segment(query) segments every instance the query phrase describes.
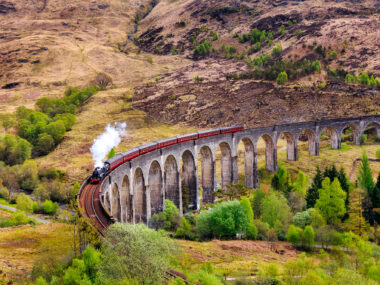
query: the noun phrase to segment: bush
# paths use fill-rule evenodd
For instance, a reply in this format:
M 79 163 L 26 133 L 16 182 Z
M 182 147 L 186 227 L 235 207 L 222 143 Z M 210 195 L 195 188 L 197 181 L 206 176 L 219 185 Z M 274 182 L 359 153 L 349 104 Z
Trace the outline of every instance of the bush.
M 162 228 L 168 231 L 175 231 L 180 221 L 179 211 L 172 201 L 168 200 L 165 200 L 165 210 L 152 216 L 150 223 L 150 227 L 151 227 L 157 230 L 158 229 Z
M 287 232 L 286 237 L 287 241 L 290 242 L 295 245 L 300 244 L 302 236 L 302 234 L 303 230 L 300 228 L 293 225 L 290 225 Z
M 107 87 L 112 85 L 112 78 L 107 74 L 103 73 L 99 73 L 95 76 L 97 77 L 91 82 L 93 86 L 96 86 L 102 89 L 106 89 Z
M 40 154 L 38 155 L 45 155 L 49 153 L 53 150 L 55 146 L 55 142 L 53 138 L 50 134 L 44 133 L 42 133 L 38 135 L 38 137 L 37 142 L 35 146 L 36 151 Z
M 2 198 L 6 200 L 10 199 L 9 198 L 9 191 L 8 189 L 4 187 L 0 187 L 0 198 Z
M 379 147 L 376 151 L 376 158 L 379 159 L 380 159 L 380 149 Z
M 200 56 L 204 56 L 208 54 L 209 54 L 211 47 L 211 43 L 205 42 L 200 44 L 194 48 L 194 56 L 196 57 Z
M 311 223 L 311 219 L 309 210 L 305 211 L 296 213 L 293 217 L 293 223 L 298 227 L 303 228 Z
M 19 193 L 16 199 L 16 206 L 19 210 L 31 213 L 33 212 L 33 203 L 32 199 L 25 194 L 23 193 Z
M 288 77 L 286 72 L 284 70 L 282 73 L 281 71 L 277 77 L 276 82 L 280 85 L 281 85 L 288 81 Z
M 306 226 L 303 232 L 302 238 L 302 242 L 303 246 L 310 249 L 314 244 L 314 242 L 315 234 L 313 229 L 312 226 L 308 225 L 310 226 Z
M 246 234 L 246 238 L 250 240 L 255 240 L 257 238 L 258 232 L 257 228 L 256 227 L 253 223 L 252 223 L 247 226 Z
M 364 145 L 366 143 L 367 139 L 367 135 L 365 134 L 364 134 L 359 137 L 359 141 L 360 145 Z
M 246 232 L 249 221 L 245 210 L 239 202 L 235 200 L 233 201 L 229 201 L 223 202 L 217 205 L 212 209 L 208 211 L 202 212 L 197 218 L 197 233 L 203 238 L 207 237 L 228 238 L 228 237 L 232 238 L 236 237 L 236 234 Z
M 282 51 L 282 46 L 280 42 L 279 44 L 277 44 L 275 48 L 273 48 L 272 52 L 272 56 L 274 56 L 279 55 Z
M 8 134 L 3 137 L 0 137 L 0 160 L 5 162 L 5 164 L 9 165 L 22 164 L 26 160 L 30 158 L 31 156 L 32 145 L 26 140 L 14 135 Z
M 56 215 L 59 208 L 59 207 L 58 203 L 54 202 L 54 203 L 50 200 L 45 200 L 45 202 L 43 204 L 43 209 L 45 214 L 52 215 Z
M 20 225 L 31 224 L 35 223 L 33 219 L 29 218 L 22 212 L 17 212 L 10 218 L 0 218 L 0 228 L 17 226 Z
M 182 217 L 181 221 L 180 222 L 180 227 L 178 228 L 177 229 L 175 237 L 178 238 L 182 238 L 190 240 L 194 240 L 194 236 L 191 230 L 191 226 L 190 224 L 185 217 Z

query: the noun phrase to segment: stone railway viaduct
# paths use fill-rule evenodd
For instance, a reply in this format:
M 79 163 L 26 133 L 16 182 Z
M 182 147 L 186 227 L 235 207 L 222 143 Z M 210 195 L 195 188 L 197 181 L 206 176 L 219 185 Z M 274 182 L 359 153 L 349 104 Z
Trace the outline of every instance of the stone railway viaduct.
M 201 201 L 208 203 L 213 202 L 213 193 L 216 188 L 216 153 L 219 148 L 221 152 L 221 184 L 222 188 L 229 184 L 238 182 L 238 146 L 241 141 L 244 145 L 244 157 L 245 187 L 250 188 L 259 188 L 258 172 L 257 145 L 261 137 L 265 142 L 265 161 L 266 169 L 273 172 L 277 170 L 277 142 L 280 137 L 287 140 L 287 160 L 298 161 L 298 150 L 297 143 L 301 135 L 307 138 L 309 155 L 319 156 L 319 143 L 322 132 L 331 136 L 331 148 L 338 150 L 341 146 L 341 134 L 347 128 L 352 128 L 354 144 L 359 144 L 359 138 L 368 126 L 376 127 L 377 137 L 380 137 L 380 115 L 354 118 L 323 120 L 319 121 L 294 123 L 249 129 L 239 132 L 208 137 L 173 145 L 147 153 L 119 166 L 114 170 L 102 181 L 100 195 L 102 205 L 112 216 L 116 220 L 122 222 L 148 222 L 152 215 L 164 210 L 164 200 L 169 199 L 179 208 L 181 214 L 185 210 L 183 206 L 188 204 L 188 208 L 199 209 Z M 201 179 L 198 179 L 197 161 L 200 155 L 201 165 Z M 202 198 L 200 194 L 198 188 L 202 189 Z

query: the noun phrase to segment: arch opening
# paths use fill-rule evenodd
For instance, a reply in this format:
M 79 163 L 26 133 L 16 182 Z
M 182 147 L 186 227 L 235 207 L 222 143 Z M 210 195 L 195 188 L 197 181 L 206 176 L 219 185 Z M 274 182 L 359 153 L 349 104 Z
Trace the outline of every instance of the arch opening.
M 181 161 L 182 162 L 181 173 L 181 183 L 182 205 L 182 210 L 184 214 L 187 211 L 197 209 L 197 185 L 196 168 L 194 159 L 193 154 L 187 150 L 183 153 Z
M 147 221 L 147 214 L 146 197 L 146 193 L 145 180 L 141 168 L 137 168 L 135 172 L 134 179 L 134 186 L 135 208 L 135 222 L 138 223 L 144 222 L 145 224 Z
M 111 205 L 109 192 L 106 192 L 105 197 L 105 206 L 108 211 L 111 212 Z
M 363 134 L 366 134 L 368 138 L 372 139 L 376 141 L 380 141 L 380 124 L 379 124 L 375 122 L 371 122 L 367 124 L 364 129 Z
M 316 137 L 315 133 L 311 130 L 309 129 L 305 129 L 300 133 L 298 137 L 298 141 L 300 142 L 298 147 L 303 150 L 303 146 L 306 141 L 307 141 L 307 147 L 309 155 L 318 155 L 319 153 L 319 144 L 316 138 Z
M 121 212 L 121 204 L 119 190 L 117 184 L 115 183 L 112 188 L 111 214 L 116 220 L 120 222 L 122 221 Z
M 130 192 L 130 183 L 129 178 L 126 174 L 123 179 L 121 197 L 122 195 L 122 204 L 125 210 L 123 211 L 124 213 L 124 221 L 127 222 L 133 222 L 133 207 L 132 203 L 133 201 L 133 197 Z
M 329 140 L 331 140 L 331 148 L 334 149 L 340 149 L 341 145 L 341 142 L 340 137 L 338 134 L 338 133 L 335 128 L 329 126 L 322 129 L 319 139 L 321 145 L 322 144 L 327 144 L 325 143 Z
M 274 144 L 272 137 L 266 134 L 263 134 L 259 139 L 257 145 L 257 151 L 259 155 L 261 155 L 265 154 L 265 169 L 271 172 L 275 172 L 277 169 L 277 150 Z M 261 157 L 257 158 L 260 160 L 263 159 L 262 155 Z
M 340 134 L 341 142 L 353 142 L 353 143 L 358 145 L 359 143 L 359 127 L 354 124 L 349 124 L 343 128 Z
M 286 145 L 286 159 L 292 161 L 297 161 L 298 159 L 297 140 L 295 140 L 293 134 L 292 134 L 289 132 L 282 132 L 278 138 L 277 143 L 277 150 L 279 149 L 279 145 L 282 150 L 283 145 Z
M 175 157 L 171 155 L 169 156 L 168 156 L 165 162 L 164 169 L 164 175 L 165 195 L 165 199 L 167 199 L 173 202 L 177 207 L 178 208 L 180 208 L 180 202 L 179 177 L 179 173 L 177 163 Z
M 163 205 L 164 201 L 162 187 L 162 179 L 161 168 L 158 162 L 157 161 L 153 161 L 151 165 L 149 170 L 149 174 L 148 183 L 150 191 L 151 215 L 153 215 L 159 212 L 163 211 Z
M 200 150 L 198 157 L 198 165 L 201 165 L 198 169 L 198 177 L 200 177 L 199 185 L 201 185 L 202 191 L 202 195 L 201 200 L 205 203 L 214 203 L 214 195 L 213 195 L 215 187 L 215 163 L 211 149 L 207 146 L 203 146 Z

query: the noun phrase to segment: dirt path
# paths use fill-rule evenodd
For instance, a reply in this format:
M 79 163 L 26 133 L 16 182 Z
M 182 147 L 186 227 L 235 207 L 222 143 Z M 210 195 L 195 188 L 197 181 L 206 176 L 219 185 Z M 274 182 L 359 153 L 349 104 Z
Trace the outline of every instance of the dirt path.
M 41 223 L 46 224 L 51 222 L 48 220 L 42 219 L 36 216 L 26 213 L 25 214 L 26 216 L 34 219 Z M 14 212 L 17 212 L 18 210 L 18 209 L 8 206 L 4 205 L 0 205 L 0 209 L 1 208 Z

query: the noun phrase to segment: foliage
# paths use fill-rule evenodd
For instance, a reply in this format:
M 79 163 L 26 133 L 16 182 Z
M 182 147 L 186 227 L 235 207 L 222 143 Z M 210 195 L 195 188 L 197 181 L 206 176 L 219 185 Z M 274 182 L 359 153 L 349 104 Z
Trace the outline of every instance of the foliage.
M 35 224 L 34 220 L 28 217 L 22 212 L 16 212 L 12 217 L 8 218 L 0 218 L 0 228 L 8 227 L 12 227 L 20 225 L 31 224 Z
M 375 153 L 376 159 L 380 159 L 380 149 L 379 147 L 376 151 L 376 155 Z
M 312 226 L 308 225 L 309 226 L 306 226 L 303 232 L 302 241 L 303 246 L 309 249 L 314 245 L 314 241 L 315 235 L 314 230 Z
M 254 213 L 254 217 L 258 218 L 261 217 L 261 204 L 263 199 L 265 198 L 266 194 L 262 189 L 257 189 L 254 193 L 251 198 L 251 205 Z
M 19 171 L 18 172 L 18 182 L 21 188 L 25 190 L 33 190 L 36 188 L 38 181 L 38 169 L 37 164 L 35 161 L 31 160 L 26 160 L 22 165 Z
M 176 230 L 180 220 L 179 211 L 172 201 L 165 199 L 165 210 L 152 216 L 150 223 L 150 226 L 155 229 L 159 229 L 162 228 L 169 231 L 173 231 Z
M 6 200 L 10 199 L 9 198 L 9 190 L 1 185 L 0 186 L 0 198 L 2 198 Z
M 337 224 L 340 218 L 346 213 L 345 204 L 346 193 L 343 191 L 337 178 L 336 177 L 332 183 L 330 183 L 330 180 L 327 176 L 322 182 L 322 187 L 319 191 L 319 198 L 316 202 L 315 206 L 325 219 L 328 224 Z
M 16 206 L 19 210 L 31 213 L 33 212 L 33 203 L 32 199 L 25 194 L 23 193 L 21 193 L 17 195 L 16 202 Z
M 291 189 L 291 188 L 289 184 L 287 172 L 285 169 L 286 168 L 281 167 L 274 175 L 271 182 L 271 186 L 275 189 L 280 191 L 285 194 L 289 192 Z
M 120 281 L 128 278 L 132 278 L 143 284 L 154 284 L 161 283 L 170 261 L 173 256 L 177 251 L 174 242 L 167 237 L 163 232 L 151 230 L 143 224 L 132 225 L 116 223 L 109 227 L 101 249 L 103 256 L 99 269 L 99 279 L 101 284 L 107 283 L 107 281 Z
M 108 160 L 109 159 L 115 156 L 116 154 L 114 146 L 113 149 L 112 147 L 107 156 Z
M 182 216 L 179 227 L 177 229 L 175 236 L 177 238 L 182 238 L 190 240 L 194 240 L 195 238 L 193 232 L 192 234 L 192 229 L 190 224 L 186 218 Z
M 311 186 L 307 191 L 306 198 L 307 208 L 313 208 L 316 202 L 319 197 L 319 193 L 318 189 L 320 189 L 322 185 L 323 177 L 320 169 L 318 165 L 316 169 L 316 174 L 313 179 L 312 185 Z
M 296 245 L 300 244 L 302 238 L 303 230 L 300 228 L 293 225 L 290 225 L 287 232 L 286 237 L 287 241 L 291 242 L 292 244 Z
M 293 191 L 301 194 L 303 198 L 306 194 L 306 189 L 309 177 L 303 172 L 301 171 L 299 171 L 297 177 L 296 182 L 292 184 Z
M 215 237 L 220 238 L 232 238 L 236 237 L 236 234 L 246 232 L 247 227 L 249 223 L 246 210 L 237 200 L 232 201 L 226 201 L 219 204 L 210 210 L 200 213 L 197 218 L 196 225 L 197 233 L 203 238 Z
M 31 153 L 32 147 L 30 143 L 24 139 L 17 136 L 10 134 L 8 134 L 3 137 L 0 137 L 0 160 L 5 162 L 7 165 L 11 165 L 20 164 L 31 157 Z
M 273 48 L 271 53 L 273 57 L 280 54 L 282 51 L 282 46 L 280 42 L 279 44 L 277 44 L 275 48 Z
M 282 71 L 284 72 L 280 72 L 277 77 L 276 82 L 280 85 L 281 85 L 288 81 L 288 77 L 286 71 Z
M 236 199 L 240 199 L 240 197 L 244 196 L 248 193 L 249 189 L 247 188 L 242 184 L 238 183 L 239 184 L 227 184 L 226 187 L 228 189 L 217 188 L 217 191 L 213 194 L 221 201 L 226 201 Z
M 301 228 L 305 228 L 305 226 L 311 224 L 311 218 L 310 211 L 308 210 L 305 211 L 296 213 L 293 217 L 293 222 L 296 226 Z
M 364 196 L 363 190 L 361 189 L 355 188 L 350 194 L 350 201 L 349 205 L 348 214 L 349 218 L 346 222 L 347 226 L 347 230 L 359 235 L 363 235 L 367 227 L 363 214 L 362 204 Z
M 371 196 L 374 186 L 374 184 L 372 176 L 372 172 L 370 167 L 368 158 L 367 154 L 364 150 L 363 152 L 361 162 L 360 167 L 359 165 L 358 183 L 359 187 L 365 191 L 367 195 Z
M 57 214 L 59 207 L 58 203 L 50 201 L 51 200 L 45 200 L 44 204 L 43 202 L 43 207 L 44 213 L 48 214 L 49 215 L 53 215 Z
M 292 218 L 290 207 L 289 207 L 285 198 L 282 194 L 275 191 L 270 192 L 262 201 L 261 207 L 262 217 L 261 215 L 263 221 L 269 224 L 270 228 L 274 228 L 276 222 L 279 222 L 285 229 Z
M 210 51 L 212 44 L 207 42 L 204 42 L 198 45 L 194 48 L 194 56 L 197 57 L 208 55 Z

